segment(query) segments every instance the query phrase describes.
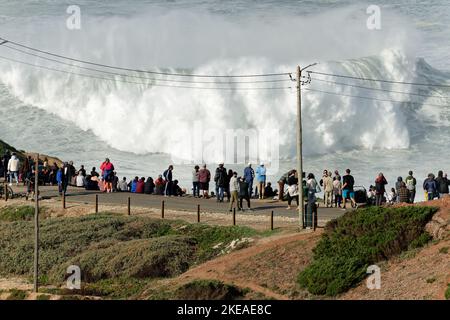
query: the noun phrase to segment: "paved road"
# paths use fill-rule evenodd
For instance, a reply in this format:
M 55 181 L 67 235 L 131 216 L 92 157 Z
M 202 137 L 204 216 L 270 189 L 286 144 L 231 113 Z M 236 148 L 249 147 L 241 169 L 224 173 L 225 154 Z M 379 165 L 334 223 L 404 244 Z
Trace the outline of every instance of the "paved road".
M 165 200 L 165 208 L 169 210 L 180 210 L 196 212 L 199 203 L 202 211 L 224 213 L 228 212 L 229 208 L 229 202 L 217 203 L 215 198 L 207 199 L 198 199 L 190 196 L 180 197 L 168 197 L 152 195 L 125 193 L 120 192 L 116 193 L 103 193 L 96 191 L 87 191 L 83 189 L 73 187 L 69 187 L 66 199 L 67 203 L 74 202 L 95 203 L 95 194 L 99 194 L 99 204 L 122 205 L 126 206 L 128 197 L 131 197 L 131 206 L 154 208 L 161 208 L 161 202 Z M 295 218 L 299 216 L 296 209 L 287 210 L 287 202 L 281 202 L 274 200 L 265 200 L 251 199 L 251 205 L 254 211 L 245 211 L 246 214 L 261 215 L 269 215 L 272 210 L 275 216 L 279 216 Z M 318 216 L 319 220 L 329 220 L 343 215 L 345 211 L 341 209 L 319 207 L 318 212 Z M 59 198 L 57 187 L 44 186 L 46 187 L 40 187 L 40 192 L 43 197 L 50 198 Z M 13 186 L 14 193 L 25 193 L 25 188 L 19 185 L 18 187 Z M 244 200 L 244 208 L 246 208 L 246 203 Z

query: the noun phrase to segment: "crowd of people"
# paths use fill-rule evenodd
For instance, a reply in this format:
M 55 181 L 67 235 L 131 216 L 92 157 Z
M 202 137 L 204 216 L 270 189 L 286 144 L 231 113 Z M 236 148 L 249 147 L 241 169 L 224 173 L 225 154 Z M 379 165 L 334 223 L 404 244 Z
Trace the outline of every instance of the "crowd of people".
M 267 170 L 264 163 L 260 163 L 254 171 L 252 163 L 248 163 L 241 175 L 231 169 L 227 170 L 221 162 L 212 175 L 206 164 L 194 166 L 192 173 L 192 196 L 199 198 L 206 198 L 215 197 L 217 202 L 229 201 L 229 210 L 244 210 L 243 202 L 246 201 L 247 209 L 251 210 L 251 198 L 262 199 L 269 198 L 287 202 L 287 209 L 291 209 L 293 200 L 299 206 L 299 176 L 295 169 L 289 171 L 282 175 L 278 181 L 278 190 L 273 188 L 271 182 L 267 181 Z M 113 164 L 107 157 L 100 165 L 100 174 L 94 166 L 88 173 L 82 164 L 78 170 L 74 166 L 72 161 L 64 162 L 59 166 L 54 162 L 51 166 L 46 158 L 39 167 L 39 183 L 45 185 L 57 185 L 60 194 L 66 193 L 68 185 L 91 190 L 99 190 L 105 192 L 125 192 L 171 196 L 182 196 L 188 193 L 186 189 L 179 186 L 179 181 L 173 178 L 173 164 L 155 179 L 151 177 L 136 177 L 127 181 L 126 176 L 119 180 Z M 355 189 L 355 181 L 350 169 L 346 169 L 342 177 L 338 171 L 324 170 L 320 182 L 316 181 L 314 174 L 302 175 L 302 184 L 304 200 L 308 204 L 315 203 L 317 193 L 323 192 L 323 206 L 346 209 L 348 203 L 355 208 L 359 202 L 378 206 L 390 203 L 414 203 L 417 189 L 417 181 L 411 170 L 405 178 L 398 177 L 394 187 L 389 192 L 385 189 L 388 183 L 383 173 L 379 173 L 367 191 L 363 188 Z M 34 159 L 28 156 L 22 162 L 15 153 L 6 152 L 0 162 L 0 172 L 10 184 L 21 182 L 28 185 L 28 190 L 32 190 L 34 179 Z M 443 171 L 439 171 L 437 177 L 430 172 L 423 183 L 423 189 L 425 193 L 425 199 L 430 200 L 442 197 L 449 192 L 449 181 Z M 214 184 L 212 193 L 210 184 Z

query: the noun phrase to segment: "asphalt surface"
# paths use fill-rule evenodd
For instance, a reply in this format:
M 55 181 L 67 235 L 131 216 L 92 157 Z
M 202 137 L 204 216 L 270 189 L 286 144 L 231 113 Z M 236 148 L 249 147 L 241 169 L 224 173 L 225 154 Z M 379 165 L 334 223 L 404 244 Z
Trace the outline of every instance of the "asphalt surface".
M 162 201 L 164 201 L 165 209 L 197 212 L 197 205 L 200 205 L 201 211 L 206 212 L 225 213 L 229 212 L 229 203 L 225 201 L 219 204 L 215 198 L 205 199 L 190 196 L 176 197 L 167 197 L 156 195 L 137 194 L 125 192 L 108 193 L 104 193 L 97 191 L 88 191 L 81 188 L 69 187 L 66 196 L 66 203 L 74 202 L 78 203 L 95 204 L 95 195 L 98 195 L 100 205 L 127 205 L 128 197 L 131 197 L 131 206 L 161 209 Z M 287 210 L 287 202 L 265 199 L 266 200 L 251 199 L 251 203 L 252 211 L 245 210 L 245 214 L 260 215 L 269 215 L 273 210 L 275 216 L 289 217 L 294 218 L 298 217 L 298 212 L 294 201 L 291 209 Z M 318 209 L 318 220 L 330 220 L 338 217 L 344 214 L 346 211 L 339 208 L 324 208 L 321 203 Z M 60 198 L 58 191 L 56 186 L 44 186 L 40 188 L 40 195 L 45 198 Z M 25 194 L 25 188 L 21 185 L 17 186 L 13 185 L 12 187 L 15 193 L 20 194 Z M 244 208 L 248 208 L 245 199 L 243 203 Z

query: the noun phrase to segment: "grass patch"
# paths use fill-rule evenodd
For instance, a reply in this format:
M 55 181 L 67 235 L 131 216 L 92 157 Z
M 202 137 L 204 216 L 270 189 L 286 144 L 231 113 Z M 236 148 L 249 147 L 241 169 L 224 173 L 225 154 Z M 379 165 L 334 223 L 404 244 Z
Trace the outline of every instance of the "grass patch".
M 40 295 L 38 295 L 36 299 L 37 300 L 50 300 L 51 295 L 50 297 L 50 295 L 42 294 Z
M 141 289 L 140 284 L 158 278 L 172 277 L 184 272 L 192 266 L 203 262 L 220 254 L 223 247 L 230 244 L 233 240 L 262 235 L 251 228 L 234 226 L 230 227 L 210 226 L 199 224 L 191 224 L 180 221 L 167 221 L 145 217 L 130 217 L 103 213 L 80 217 L 64 217 L 42 220 L 40 227 L 40 284 L 45 285 L 62 285 L 69 275 L 65 273 L 69 265 L 77 265 L 81 268 L 83 288 L 79 291 L 86 295 L 90 292 L 95 295 L 120 298 L 135 294 L 137 290 Z M 19 220 L 10 222 L 0 222 L 0 274 L 6 275 L 32 276 L 33 256 L 33 239 L 34 227 L 32 221 Z M 131 285 L 127 287 L 128 281 Z
M 26 291 L 15 289 L 11 289 L 9 292 L 10 294 L 7 299 L 8 300 L 24 300 L 27 298 L 28 294 Z
M 366 275 L 366 270 L 369 265 L 385 260 L 411 248 L 416 248 L 423 245 L 430 239 L 424 228 L 426 224 L 438 209 L 430 207 L 410 207 L 392 208 L 371 207 L 349 212 L 339 218 L 331 221 L 326 225 L 325 232 L 315 249 L 313 262 L 299 274 L 298 279 L 299 284 L 313 294 L 334 296 L 347 290 L 362 280 Z
M 439 249 L 439 253 L 446 254 L 448 253 L 449 247 L 442 247 Z
M 175 299 L 180 300 L 235 300 L 243 298 L 248 291 L 239 288 L 233 285 L 228 284 L 224 284 L 223 282 L 215 280 L 196 280 L 179 287 L 175 292 Z
M 450 282 L 447 286 L 447 288 L 445 292 L 445 298 L 446 300 L 450 300 Z

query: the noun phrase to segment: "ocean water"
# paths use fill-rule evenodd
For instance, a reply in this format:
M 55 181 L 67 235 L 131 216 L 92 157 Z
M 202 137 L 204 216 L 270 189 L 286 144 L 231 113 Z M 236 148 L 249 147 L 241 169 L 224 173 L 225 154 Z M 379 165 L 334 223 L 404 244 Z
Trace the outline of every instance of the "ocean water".
M 69 30 L 65 24 L 70 15 L 66 11 L 72 1 L 22 1 L 20 6 L 14 1 L 0 0 L 0 36 L 30 46 L 80 59 L 131 68 L 202 74 L 254 74 L 278 72 L 295 72 L 296 66 L 317 62 L 312 71 L 428 84 L 420 86 L 331 78 L 313 74 L 311 83 L 306 85 L 302 100 L 305 171 L 320 175 L 323 169 L 352 169 L 358 185 L 370 185 L 379 171 L 384 172 L 392 186 L 398 175 L 405 176 L 411 168 L 420 180 L 429 172 L 450 171 L 450 88 L 433 86 L 437 84 L 450 84 L 450 4 L 446 1 L 376 1 L 381 10 L 381 30 L 369 30 L 366 23 L 368 2 L 356 1 L 101 1 L 76 1 L 81 10 L 81 29 Z M 0 46 L 0 138 L 22 149 L 50 154 L 90 167 L 98 165 L 107 155 L 116 166 L 119 176 L 154 176 L 161 173 L 170 163 L 175 163 L 175 175 L 184 186 L 189 186 L 192 165 L 205 162 L 212 168 L 227 157 L 217 147 L 217 140 L 207 138 L 232 130 L 257 130 L 276 133 L 276 152 L 251 160 L 270 162 L 269 177 L 274 183 L 282 173 L 295 166 L 296 89 L 270 90 L 239 90 L 246 87 L 295 86 L 287 77 L 276 78 L 284 81 L 274 84 L 236 84 L 237 90 L 197 89 L 154 86 L 155 82 L 135 72 L 129 80 L 140 84 L 90 78 L 21 64 L 4 58 L 66 71 L 98 76 L 98 72 L 58 64 Z M 248 159 L 226 162 L 226 166 L 241 171 Z M 261 140 L 254 143 L 260 148 L 268 144 Z M 204 147 L 202 152 L 195 152 L 198 143 Z M 192 86 L 215 87 L 210 84 Z M 112 76 L 117 81 L 124 77 Z

